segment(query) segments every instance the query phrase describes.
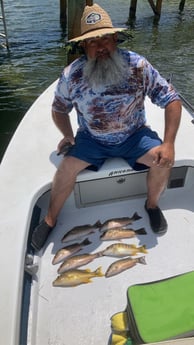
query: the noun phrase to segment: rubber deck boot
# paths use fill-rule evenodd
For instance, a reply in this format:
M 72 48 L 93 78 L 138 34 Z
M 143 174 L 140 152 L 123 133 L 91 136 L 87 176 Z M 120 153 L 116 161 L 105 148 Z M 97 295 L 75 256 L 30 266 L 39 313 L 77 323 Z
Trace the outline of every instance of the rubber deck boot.
M 34 230 L 32 236 L 31 242 L 31 246 L 36 250 L 39 251 L 44 245 L 49 235 L 53 228 L 54 227 L 51 227 L 46 223 L 44 219 L 40 222 L 40 223 Z
M 159 207 L 153 208 L 147 208 L 147 200 L 145 204 L 145 209 L 148 214 L 151 228 L 152 228 L 153 232 L 159 235 L 164 235 L 162 234 L 166 233 L 168 225 L 167 226 L 167 222 L 162 212 Z

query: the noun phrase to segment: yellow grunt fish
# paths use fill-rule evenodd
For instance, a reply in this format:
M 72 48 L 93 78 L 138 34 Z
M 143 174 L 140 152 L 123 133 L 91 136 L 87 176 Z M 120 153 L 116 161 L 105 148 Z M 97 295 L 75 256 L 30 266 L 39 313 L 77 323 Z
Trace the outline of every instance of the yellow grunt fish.
M 62 242 L 66 242 L 76 240 L 88 235 L 88 234 L 96 232 L 94 231 L 98 229 L 99 229 L 101 225 L 101 223 L 102 222 L 98 221 L 93 225 L 89 224 L 84 225 L 76 226 L 70 230 L 65 234 L 61 240 Z
M 62 263 L 58 269 L 57 273 L 62 273 L 69 270 L 80 267 L 81 266 L 85 265 L 91 262 L 96 258 L 100 256 L 99 253 L 94 253 L 96 254 L 85 254 L 73 256 L 68 258 Z
M 64 287 L 70 287 L 77 286 L 81 284 L 86 284 L 92 282 L 91 278 L 104 276 L 103 272 L 102 274 L 102 269 L 103 268 L 99 267 L 94 271 L 93 272 L 89 269 L 82 270 L 78 269 L 73 269 L 66 272 L 65 272 L 57 277 L 53 282 L 53 286 Z
M 108 231 L 106 230 L 111 229 L 119 227 L 123 227 L 128 226 L 128 225 L 133 223 L 133 222 L 142 218 L 141 215 L 140 217 L 136 211 L 131 218 L 129 217 L 113 218 L 106 221 L 101 225 L 100 230 L 101 231 Z
M 119 257 L 132 256 L 136 255 L 138 252 L 146 254 L 147 252 L 146 247 L 145 245 L 138 247 L 137 246 L 133 244 L 116 243 L 107 247 L 105 250 L 101 251 L 101 254 L 105 256 Z
M 53 259 L 52 262 L 53 265 L 60 263 L 62 261 L 63 261 L 74 254 L 80 251 L 83 247 L 88 245 L 92 243 L 87 239 L 84 240 L 84 241 L 80 243 L 76 243 L 62 248 L 58 250 Z
M 136 236 L 137 235 L 143 235 L 147 234 L 145 228 L 141 228 L 136 230 L 131 229 L 127 229 L 120 227 L 116 227 L 118 228 L 110 229 L 108 230 L 103 233 L 100 237 L 100 239 L 104 241 L 111 240 L 117 240 L 127 238 L 131 238 Z
M 122 259 L 112 263 L 107 270 L 105 274 L 105 278 L 106 276 L 107 278 L 118 274 L 130 268 L 131 268 L 137 264 L 137 263 L 146 264 L 145 258 L 144 256 L 142 257 L 137 258 L 131 259 L 133 258 L 128 258 Z

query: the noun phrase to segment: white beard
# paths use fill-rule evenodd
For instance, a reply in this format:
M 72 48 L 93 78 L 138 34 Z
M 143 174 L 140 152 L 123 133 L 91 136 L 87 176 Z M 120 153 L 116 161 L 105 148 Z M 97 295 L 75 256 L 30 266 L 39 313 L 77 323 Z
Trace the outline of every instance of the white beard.
M 109 58 L 104 59 L 100 59 L 96 58 L 92 59 L 88 59 L 85 66 L 84 65 L 83 75 L 86 79 L 88 83 L 91 87 L 96 87 L 104 85 L 117 85 L 121 83 L 126 77 L 127 65 L 122 56 L 116 51 L 115 52 L 111 54 Z

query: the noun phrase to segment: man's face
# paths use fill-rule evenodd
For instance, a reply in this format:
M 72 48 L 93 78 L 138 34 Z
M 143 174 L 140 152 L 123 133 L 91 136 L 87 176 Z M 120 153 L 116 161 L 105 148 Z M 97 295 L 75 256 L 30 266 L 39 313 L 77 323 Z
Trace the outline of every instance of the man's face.
M 123 82 L 126 77 L 126 73 L 127 65 L 122 56 L 117 49 L 117 34 L 108 34 L 110 35 L 105 35 L 99 38 L 94 38 L 85 40 L 82 45 L 85 51 L 87 58 L 83 70 L 83 76 L 86 81 L 90 87 L 100 87 L 106 85 L 115 85 Z
M 116 50 L 117 36 L 117 34 L 108 34 L 99 38 L 95 38 L 87 39 L 83 42 L 83 46 L 85 50 L 86 55 L 91 59 L 104 59 L 109 58 L 112 53 Z

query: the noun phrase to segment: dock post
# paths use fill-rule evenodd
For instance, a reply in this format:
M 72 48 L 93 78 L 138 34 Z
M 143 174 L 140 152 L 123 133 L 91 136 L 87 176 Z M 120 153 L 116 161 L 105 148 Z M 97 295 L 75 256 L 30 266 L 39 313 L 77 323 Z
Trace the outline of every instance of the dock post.
M 135 19 L 136 15 L 137 1 L 138 0 L 131 0 L 129 12 L 129 18 L 131 19 Z
M 185 0 L 181 0 L 179 4 L 179 11 L 182 12 L 184 10 Z
M 83 15 L 84 8 L 86 5 L 89 6 L 93 5 L 93 0 L 69 0 L 68 5 L 68 16 L 67 14 L 68 20 L 68 32 L 67 30 L 68 36 L 68 40 L 80 35 L 81 31 L 81 26 L 80 28 L 82 13 Z M 72 52 L 68 54 L 68 63 L 72 62 L 74 59 L 78 57 L 78 54 Z
M 85 0 L 70 0 L 68 3 L 68 39 L 70 39 L 80 35 L 80 30 L 81 30 L 80 26 L 80 22 L 81 18 L 86 2 Z
M 9 45 L 8 38 L 7 29 L 5 16 L 4 5 L 3 0 L 0 0 L 1 2 L 1 12 L 2 16 L 0 16 L 0 20 L 4 21 L 3 22 L 3 27 L 4 31 L 2 32 L 0 32 L 0 37 L 2 37 L 5 42 L 5 43 L 0 44 L 2 45 L 2 46 L 7 48 L 8 52 L 9 50 Z
M 60 0 L 60 22 L 62 29 L 65 29 L 67 25 L 67 0 Z
M 161 13 L 162 4 L 162 0 L 157 0 L 156 2 L 156 6 L 153 0 L 148 0 L 149 3 L 155 15 L 155 16 L 160 17 Z
M 159 18 L 161 16 L 162 2 L 162 0 L 157 0 L 156 5 L 156 14 Z
M 81 18 L 83 13 L 84 8 L 86 5 L 91 6 L 93 5 L 93 0 L 69 0 L 68 7 L 68 39 L 70 39 L 80 35 L 81 28 L 80 27 Z

